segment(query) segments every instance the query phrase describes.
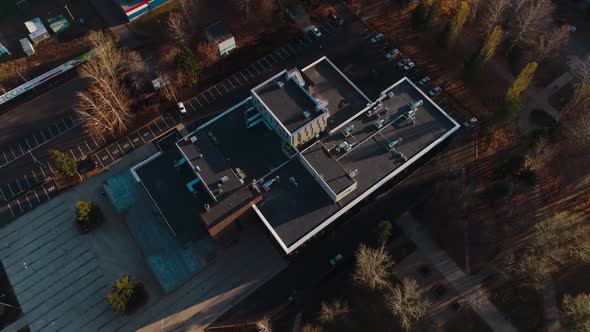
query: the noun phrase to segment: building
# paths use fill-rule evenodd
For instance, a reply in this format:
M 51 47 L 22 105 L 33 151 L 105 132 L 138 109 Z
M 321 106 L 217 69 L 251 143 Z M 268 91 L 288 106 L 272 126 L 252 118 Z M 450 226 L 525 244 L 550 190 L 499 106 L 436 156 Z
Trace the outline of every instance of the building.
M 169 1 L 170 0 L 115 0 L 117 5 L 119 5 L 125 14 L 128 20 L 132 21 L 151 10 Z
M 324 57 L 302 69 L 284 70 L 251 90 L 251 96 L 203 125 L 175 143 L 182 157 L 175 161 L 175 167 L 187 167 L 193 175 L 186 178 L 188 191 L 196 193 L 194 203 L 202 206 L 202 213 L 192 222 L 200 222 L 213 238 L 218 235 L 245 211 L 253 210 L 284 253 L 292 253 L 452 135 L 460 126 L 411 81 L 405 77 L 383 91 L 376 100 L 371 100 L 328 59 Z
M 219 21 L 219 22 L 213 24 L 207 28 L 206 33 L 207 42 L 211 43 L 216 44 L 218 47 L 220 55 L 227 55 L 232 49 L 236 48 L 236 44 L 235 39 L 231 32 L 228 28 L 223 22 Z
M 29 39 L 36 44 L 46 39 L 51 38 L 47 30 L 39 17 L 38 17 L 24 23 L 29 32 Z

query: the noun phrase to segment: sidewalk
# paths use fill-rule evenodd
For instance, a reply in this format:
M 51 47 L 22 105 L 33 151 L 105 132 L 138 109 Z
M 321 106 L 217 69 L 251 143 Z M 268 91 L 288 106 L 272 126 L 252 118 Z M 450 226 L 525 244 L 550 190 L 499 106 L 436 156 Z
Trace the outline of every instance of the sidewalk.
M 452 260 L 432 239 L 425 229 L 407 212 L 399 218 L 396 222 L 402 229 L 406 235 L 414 242 L 423 255 L 429 258 L 431 263 L 464 298 L 468 297 L 474 294 L 479 294 L 484 298 L 480 300 L 478 306 L 473 306 L 473 308 L 492 330 L 506 332 L 518 331 L 503 315 L 486 296 L 481 285 L 481 277 L 466 275 Z

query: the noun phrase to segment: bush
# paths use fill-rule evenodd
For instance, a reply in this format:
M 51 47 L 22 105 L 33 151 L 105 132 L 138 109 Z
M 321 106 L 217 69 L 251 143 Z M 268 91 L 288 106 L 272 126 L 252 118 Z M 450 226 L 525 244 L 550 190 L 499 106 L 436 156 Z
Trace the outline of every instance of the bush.
M 143 286 L 139 284 L 129 275 L 126 275 L 116 280 L 111 292 L 105 297 L 114 310 L 121 313 L 129 313 L 140 302 L 143 291 Z
M 375 235 L 375 245 L 378 247 L 385 245 L 391 238 L 392 237 L 393 229 L 392 223 L 388 220 L 382 220 L 384 221 L 380 221 L 378 225 L 376 226 L 374 231 Z
M 76 206 L 76 213 L 77 217 L 76 222 L 82 231 L 87 232 L 93 229 L 102 222 L 102 214 L 98 207 L 92 202 L 83 200 L 76 202 L 75 208 Z
M 56 168 L 57 176 L 62 179 L 68 178 L 72 177 L 77 174 L 77 161 L 73 158 L 63 152 L 58 150 L 53 149 L 48 151 L 52 159 L 56 164 Z
M 180 68 L 186 80 L 190 86 L 194 86 L 197 84 L 200 72 L 200 66 L 197 58 L 193 52 L 187 47 L 183 47 L 176 55 L 175 59 L 177 64 Z
M 323 302 L 321 304 L 319 319 L 321 323 L 327 324 L 331 324 L 338 320 L 343 318 L 350 313 L 350 309 L 347 303 L 336 299 L 329 303 Z

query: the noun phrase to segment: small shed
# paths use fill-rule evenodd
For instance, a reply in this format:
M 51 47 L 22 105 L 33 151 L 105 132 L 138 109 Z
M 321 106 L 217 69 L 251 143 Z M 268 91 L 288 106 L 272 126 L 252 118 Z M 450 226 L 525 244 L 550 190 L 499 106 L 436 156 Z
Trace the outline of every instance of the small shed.
M 30 33 L 29 36 L 30 40 L 36 44 L 43 40 L 50 38 L 50 36 L 47 30 L 39 17 L 37 17 L 29 21 L 25 22 L 26 27 Z
M 208 27 L 206 31 L 206 35 L 208 42 L 217 44 L 218 46 L 220 55 L 227 55 L 230 51 L 236 47 L 235 38 L 227 27 L 223 22 L 219 21 L 220 22 L 215 23 Z
M 29 56 L 35 54 L 35 50 L 28 38 L 22 38 L 24 39 L 20 39 L 20 43 L 24 52 Z

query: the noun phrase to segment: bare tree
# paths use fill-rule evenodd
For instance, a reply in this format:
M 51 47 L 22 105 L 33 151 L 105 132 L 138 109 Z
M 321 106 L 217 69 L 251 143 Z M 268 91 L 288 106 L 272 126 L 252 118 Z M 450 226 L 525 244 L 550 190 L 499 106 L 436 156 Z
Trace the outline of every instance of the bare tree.
M 361 285 L 369 288 L 373 290 L 387 288 L 390 284 L 390 270 L 393 265 L 393 261 L 383 246 L 376 249 L 371 248 L 361 243 L 355 254 L 355 270 L 353 274 L 354 281 Z
M 590 227 L 584 224 L 585 220 L 584 216 L 570 213 L 564 212 L 554 215 L 545 221 L 535 225 L 534 232 L 521 252 L 517 254 L 506 257 L 503 268 L 503 272 L 508 275 L 520 278 L 525 283 L 538 289 L 542 288 L 546 279 L 562 268 L 579 262 L 590 263 L 590 242 L 586 241 L 590 233 Z
M 350 313 L 350 309 L 347 303 L 342 301 L 337 299 L 327 303 L 322 301 L 321 305 L 319 319 L 321 323 L 328 324 L 334 323 L 337 320 Z
M 492 31 L 494 27 L 501 24 L 508 8 L 509 8 L 510 4 L 510 0 L 488 0 L 483 7 L 483 12 L 480 21 L 480 28 L 482 35 L 487 37 Z
M 430 306 L 428 300 L 424 297 L 423 292 L 417 284 L 415 280 L 407 278 L 403 280 L 401 285 L 396 285 L 387 296 L 386 302 L 392 313 L 399 318 L 402 326 L 406 330 L 410 330 L 414 324 L 425 316 Z
M 267 316 L 261 318 L 255 322 L 255 325 L 257 332 L 272 332 L 272 324 L 271 319 Z
M 207 66 L 209 66 L 217 62 L 220 56 L 218 44 L 206 42 L 201 42 L 197 48 L 197 52 L 202 62 Z
M 196 4 L 196 0 L 179 0 L 176 2 L 178 2 L 181 12 L 185 20 L 185 22 L 192 26 L 194 8 Z
M 586 112 L 588 109 L 588 105 L 590 105 L 590 56 L 587 56 L 580 64 L 575 71 L 578 77 L 578 81 L 574 88 L 574 92 L 572 97 L 560 115 L 562 118 L 568 114 L 572 111 L 582 112 Z
M 532 0 L 523 8 L 518 11 L 511 25 L 510 43 L 509 50 L 510 50 L 517 45 L 525 45 L 531 38 L 540 33 L 541 29 L 546 25 L 551 14 L 554 10 L 554 6 L 550 0 Z
M 570 116 L 571 120 L 572 121 L 568 121 L 569 126 L 568 127 L 570 135 L 574 142 L 575 142 L 586 148 L 590 147 L 590 108 L 585 108 L 578 113 L 580 114 L 571 114 L 574 116 Z
M 260 17 L 264 20 L 268 21 L 272 18 L 275 6 L 275 0 L 259 0 L 258 3 L 258 10 Z
M 575 331 L 590 331 L 590 294 L 581 293 L 575 296 L 567 294 L 563 297 L 562 304 L 563 312 L 568 330 Z
M 560 48 L 567 44 L 570 35 L 571 29 L 570 25 L 565 24 L 548 32 L 542 33 L 539 37 L 532 40 L 533 42 L 529 45 L 531 52 L 531 57 L 533 61 L 540 62 L 557 54 Z
M 167 23 L 168 32 L 171 38 L 180 46 L 185 45 L 187 38 L 185 22 L 185 19 L 180 12 L 173 12 L 168 16 Z

